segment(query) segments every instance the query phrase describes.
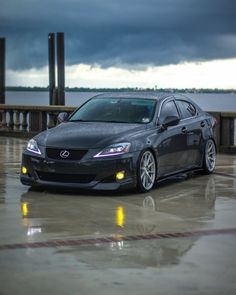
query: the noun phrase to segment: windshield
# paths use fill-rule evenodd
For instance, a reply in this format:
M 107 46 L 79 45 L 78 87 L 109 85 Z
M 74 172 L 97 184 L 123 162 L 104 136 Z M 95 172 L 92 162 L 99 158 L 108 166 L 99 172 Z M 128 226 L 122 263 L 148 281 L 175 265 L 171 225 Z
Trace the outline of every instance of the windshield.
M 93 98 L 86 103 L 72 115 L 68 120 L 71 121 L 108 122 L 131 123 L 141 123 L 143 124 L 148 123 L 152 120 L 154 113 L 155 108 L 156 100 L 152 99 L 130 98 Z

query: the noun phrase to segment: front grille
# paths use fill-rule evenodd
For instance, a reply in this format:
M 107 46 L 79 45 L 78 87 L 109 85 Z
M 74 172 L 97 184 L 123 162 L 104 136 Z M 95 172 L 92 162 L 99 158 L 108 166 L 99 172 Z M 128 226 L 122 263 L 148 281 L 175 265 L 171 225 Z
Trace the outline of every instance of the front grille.
M 94 180 L 95 179 L 95 175 L 93 174 L 60 174 L 56 173 L 46 172 L 37 171 L 38 176 L 40 180 L 53 182 L 72 183 L 88 183 Z
M 87 152 L 87 150 L 76 150 L 66 149 L 62 149 L 46 148 L 46 153 L 47 157 L 52 159 L 69 160 L 79 160 L 83 158 L 83 157 Z M 69 153 L 68 157 L 65 157 L 61 156 L 61 152 L 62 154 L 64 150 L 65 151 Z

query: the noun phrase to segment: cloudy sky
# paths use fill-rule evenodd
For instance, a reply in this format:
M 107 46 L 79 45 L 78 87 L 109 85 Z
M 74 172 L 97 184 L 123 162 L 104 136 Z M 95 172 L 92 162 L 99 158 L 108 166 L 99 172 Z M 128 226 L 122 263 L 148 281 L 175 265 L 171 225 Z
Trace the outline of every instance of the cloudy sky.
M 47 36 L 49 32 L 65 32 L 66 73 L 66 85 L 70 86 L 111 87 L 124 87 L 128 86 L 147 87 L 200 87 L 236 88 L 236 0 L 231 0 L 63 0 L 1 0 L 0 19 L 0 37 L 7 37 L 7 85 L 48 86 L 47 51 Z

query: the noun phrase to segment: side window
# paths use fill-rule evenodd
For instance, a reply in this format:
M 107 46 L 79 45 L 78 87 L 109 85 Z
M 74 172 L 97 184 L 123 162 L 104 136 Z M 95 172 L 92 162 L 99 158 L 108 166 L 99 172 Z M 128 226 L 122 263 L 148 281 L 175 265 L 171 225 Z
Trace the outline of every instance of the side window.
M 166 118 L 170 116 L 174 116 L 179 117 L 178 111 L 175 104 L 173 100 L 167 102 L 165 102 L 162 107 L 160 115 L 160 122 L 162 123 L 165 119 Z
M 177 103 L 180 109 L 182 116 L 182 118 L 188 118 L 196 115 L 196 109 L 194 105 L 189 102 L 182 100 L 177 100 Z

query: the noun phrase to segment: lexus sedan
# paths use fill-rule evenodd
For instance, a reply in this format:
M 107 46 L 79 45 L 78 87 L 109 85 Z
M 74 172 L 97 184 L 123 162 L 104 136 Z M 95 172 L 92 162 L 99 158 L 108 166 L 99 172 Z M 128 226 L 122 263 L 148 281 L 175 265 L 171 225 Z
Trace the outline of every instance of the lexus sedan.
M 214 171 L 216 160 L 216 146 L 214 137 L 216 120 L 188 98 L 182 95 L 150 93 L 108 93 L 96 96 L 85 103 L 71 114 L 60 113 L 58 117 L 59 124 L 55 127 L 40 133 L 29 141 L 23 153 L 21 171 L 21 182 L 26 185 L 35 186 L 82 188 L 98 190 L 112 190 L 135 187 L 142 192 L 146 192 L 152 189 L 158 181 L 178 173 L 199 169 L 208 174 Z

